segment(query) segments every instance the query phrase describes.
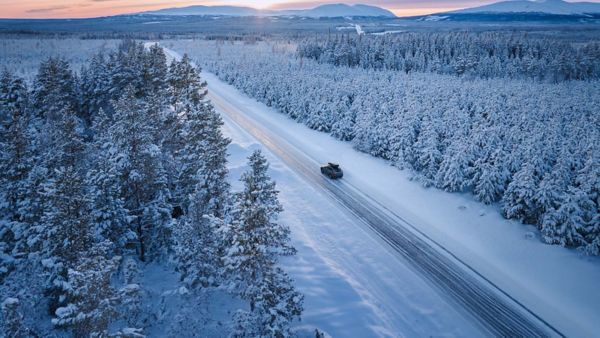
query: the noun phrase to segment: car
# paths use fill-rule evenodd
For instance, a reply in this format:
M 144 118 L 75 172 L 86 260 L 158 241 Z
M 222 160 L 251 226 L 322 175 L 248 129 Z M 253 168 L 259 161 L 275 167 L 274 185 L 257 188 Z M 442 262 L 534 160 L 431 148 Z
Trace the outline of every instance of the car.
M 320 167 L 321 173 L 328 177 L 332 179 L 338 179 L 343 177 L 343 172 L 339 165 L 339 164 L 329 162 L 329 163 Z

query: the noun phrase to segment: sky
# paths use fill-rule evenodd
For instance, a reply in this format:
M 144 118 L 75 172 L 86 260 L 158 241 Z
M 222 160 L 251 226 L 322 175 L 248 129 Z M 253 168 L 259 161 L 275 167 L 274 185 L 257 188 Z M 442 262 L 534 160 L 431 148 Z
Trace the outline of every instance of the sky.
M 249 0 L 176 0 L 172 1 L 164 0 L 0 0 L 0 18 L 74 18 L 93 17 L 132 13 L 163 8 L 188 6 L 193 5 L 224 5 L 245 6 L 264 9 L 298 9 L 315 7 L 321 4 L 330 3 L 363 3 L 382 7 L 390 10 L 399 16 L 419 15 L 477 6 L 496 2 L 492 0 L 369 0 L 365 1 L 357 0 L 344 1 L 340 0 L 257 0 L 253 1 Z M 595 2 L 600 2 L 600 0 L 591 0 Z

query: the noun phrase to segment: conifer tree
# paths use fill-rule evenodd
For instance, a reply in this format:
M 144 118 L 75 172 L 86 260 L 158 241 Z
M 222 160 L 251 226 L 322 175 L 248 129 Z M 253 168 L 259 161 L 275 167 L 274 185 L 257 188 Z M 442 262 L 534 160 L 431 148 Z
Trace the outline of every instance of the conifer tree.
M 100 53 L 93 56 L 90 61 L 88 67 L 83 68 L 81 75 L 81 111 L 84 118 L 90 125 L 94 118 L 101 108 L 105 111 L 111 111 L 110 107 L 111 91 L 111 81 L 108 62 L 104 54 Z
M 143 95 L 153 100 L 158 101 L 161 105 L 165 104 L 168 87 L 168 69 L 165 52 L 158 44 L 153 44 L 148 48 L 143 65 Z
M 304 297 L 293 287 L 293 280 L 282 270 L 278 266 L 268 274 L 260 288 L 261 300 L 257 305 L 261 310 L 261 326 L 263 329 L 262 335 L 276 337 L 288 337 L 292 335 L 290 329 L 293 321 L 300 318 L 303 308 L 303 301 Z
M 25 205 L 29 199 L 26 182 L 27 178 L 33 167 L 35 159 L 31 141 L 32 137 L 27 91 L 22 79 L 16 78 L 7 72 L 2 75 L 0 91 L 0 182 L 1 187 L 0 192 L 0 235 L 0 252 L 4 252 L 5 257 L 16 256 L 21 256 L 26 249 L 25 232 L 27 228 L 24 215 L 20 213 L 21 206 Z M 0 262 L 0 269 L 4 270 L 8 267 L 2 267 Z M 5 258 L 2 263 L 10 263 Z
M 182 159 L 183 165 L 181 186 L 185 187 L 189 183 L 194 184 L 194 194 L 192 203 L 199 213 L 219 217 L 224 217 L 228 202 L 230 185 L 227 181 L 227 150 L 230 140 L 223 136 L 221 130 L 223 123 L 219 115 L 215 112 L 210 103 L 204 103 L 199 107 L 202 111 L 195 110 L 188 118 L 188 122 L 185 129 L 185 135 L 191 140 L 184 146 Z
M 172 100 L 171 102 L 174 106 L 176 111 L 180 111 L 181 105 L 189 101 L 195 104 L 201 103 L 206 95 L 206 83 L 201 80 L 199 75 L 200 71 L 194 67 L 191 60 L 186 53 L 180 61 L 173 61 L 169 69 L 168 79 L 170 87 Z
M 128 218 L 129 211 L 125 208 L 125 202 L 121 194 L 123 188 L 120 173 L 120 163 L 121 157 L 112 141 L 110 132 L 112 125 L 111 119 L 105 113 L 101 107 L 94 119 L 93 128 L 95 136 L 90 151 L 93 155 L 93 165 L 86 178 L 92 205 L 92 228 L 97 241 L 109 240 L 116 254 L 121 253 L 128 243 L 136 241 L 137 236 L 130 226 Z
M 60 284 L 65 293 L 66 303 L 56 310 L 56 316 L 51 322 L 58 327 L 72 328 L 75 336 L 103 337 L 108 335 L 108 327 L 117 315 L 116 308 L 119 302 L 118 294 L 111 284 L 111 279 L 118 267 L 120 256 L 114 256 L 110 254 L 112 245 L 108 242 L 103 242 L 95 245 L 82 256 L 75 265 L 68 269 L 66 281 Z
M 600 154 L 598 138 L 595 138 L 596 142 L 592 141 L 590 146 L 585 164 L 576 178 L 576 182 L 585 194 L 585 200 L 581 202 L 584 212 L 582 215 L 582 222 L 585 227 L 585 243 L 584 252 L 588 254 L 597 255 L 600 253 Z
M 145 50 L 143 44 L 137 42 L 132 40 L 124 40 L 118 47 L 117 51 L 110 54 L 107 63 L 111 81 L 111 87 L 110 91 L 112 100 L 118 100 L 125 91 L 127 87 L 132 87 L 136 97 L 141 97 L 143 92 L 144 86 L 143 82 L 144 78 L 144 72 L 143 68 L 145 63 Z
M 277 256 L 293 254 L 295 250 L 289 245 L 289 228 L 276 223 L 277 216 L 283 210 L 277 198 L 278 192 L 275 188 L 275 184 L 268 175 L 268 164 L 266 159 L 258 149 L 248 159 L 249 168 L 240 179 L 244 184 L 244 190 L 236 194 L 236 203 L 233 211 L 235 220 L 231 226 L 230 243 L 231 248 L 225 260 L 227 269 L 232 272 L 236 272 L 240 279 L 238 282 L 242 284 L 252 284 L 260 278 L 261 273 L 273 267 L 277 260 Z
M 452 143 L 452 144 L 444 156 L 437 174 L 436 181 L 436 186 L 451 192 L 463 192 L 469 185 L 469 180 L 472 171 L 469 167 L 470 157 L 462 140 L 460 140 Z
M 586 244 L 585 238 L 586 214 L 593 208 L 593 204 L 581 189 L 574 187 L 569 187 L 568 195 L 566 194 L 559 208 L 549 210 L 544 216 L 542 224 L 542 238 L 546 243 L 553 244 L 558 244 L 564 246 L 580 246 Z
M 69 63 L 65 60 L 61 58 L 49 58 L 41 64 L 33 85 L 32 92 L 32 105 L 39 117 L 54 119 L 59 119 L 61 114 L 67 111 L 75 114 L 78 110 L 78 98 L 76 88 L 75 77 L 71 70 Z
M 91 247 L 92 241 L 90 211 L 90 202 L 86 194 L 86 189 L 82 163 L 83 155 L 85 148 L 82 140 L 76 129 L 77 121 L 75 116 L 68 112 L 62 112 L 58 120 L 53 120 L 51 136 L 51 152 L 45 155 L 44 163 L 50 169 L 47 183 L 43 185 L 44 209 L 42 236 L 43 240 L 42 252 L 44 259 L 43 264 L 48 270 L 49 293 L 52 297 L 50 304 L 51 312 L 62 303 L 63 298 L 61 294 L 60 287 L 65 280 L 68 269 L 74 266 L 79 258 Z
M 229 248 L 224 258 L 225 269 L 229 274 L 231 282 L 229 287 L 250 303 L 250 314 L 242 317 L 257 324 L 258 334 L 274 334 L 279 337 L 279 332 L 286 332 L 289 323 L 301 310 L 302 299 L 289 285 L 289 279 L 276 265 L 279 256 L 295 254 L 295 249 L 289 245 L 289 228 L 276 223 L 277 215 L 283 210 L 277 199 L 278 192 L 275 188 L 275 184 L 268 175 L 268 162 L 258 149 L 248 159 L 250 168 L 242 176 L 240 180 L 244 183 L 244 190 L 238 193 L 234 210 L 234 220 L 228 232 Z
M 182 208 L 186 213 L 191 206 L 191 198 L 198 185 L 200 177 L 200 170 L 203 165 L 203 154 L 205 149 L 208 145 L 207 137 L 209 125 L 209 119 L 208 112 L 203 105 L 198 105 L 188 102 L 185 108 L 185 123 L 181 131 L 182 138 L 186 140 L 178 156 L 181 166 L 179 171 L 177 197 L 181 204 Z
M 143 262 L 150 250 L 150 256 L 157 258 L 160 252 L 158 243 L 169 243 L 171 222 L 170 217 L 172 209 L 166 174 L 162 166 L 161 149 L 155 142 L 156 128 L 156 121 L 146 118 L 147 106 L 144 102 L 135 97 L 135 89 L 130 85 L 125 90 L 121 98 L 115 102 L 114 126 L 111 134 L 113 143 L 118 151 L 121 179 L 123 183 L 123 196 L 130 218 L 133 222 L 139 243 L 138 252 L 140 258 Z
M 482 158 L 475 161 L 473 171 L 475 172 L 474 183 L 474 193 L 476 199 L 486 204 L 490 204 L 497 201 L 504 192 L 508 178 L 508 173 L 504 166 L 504 159 L 501 150 L 497 150 L 487 158 Z
M 23 323 L 24 319 L 23 315 L 20 309 L 20 303 L 19 299 L 15 298 L 7 298 L 0 304 L 0 308 L 2 315 L 2 325 L 0 325 L 0 328 L 4 334 L 8 337 L 22 338 L 29 337 L 31 333 L 29 329 Z
M 435 177 L 439 169 L 439 166 L 442 160 L 442 156 L 439 147 L 439 137 L 438 133 L 435 129 L 433 122 L 429 118 L 424 119 L 425 125 L 415 145 L 418 153 L 418 157 L 417 162 L 418 168 L 424 176 L 424 183 L 428 186 Z
M 188 102 L 186 123 L 184 129 L 184 135 L 187 141 L 181 152 L 182 167 L 179 182 L 184 199 L 183 204 L 186 211 L 186 218 L 181 221 L 177 234 L 179 243 L 178 248 L 179 267 L 183 277 L 191 286 L 199 283 L 203 286 L 215 285 L 221 274 L 219 270 L 221 265 L 220 259 L 224 251 L 222 235 L 219 230 L 223 227 L 222 222 L 229 207 L 230 194 L 227 180 L 226 155 L 227 147 L 230 141 L 222 135 L 220 128 L 223 124 L 219 116 L 208 102 L 201 102 L 197 104 Z
M 175 233 L 177 242 L 176 251 L 178 267 L 183 282 L 192 287 L 211 287 L 218 286 L 223 275 L 221 268 L 222 264 L 220 260 L 224 245 L 222 235 L 223 221 L 213 216 L 201 215 L 196 209 L 192 209 L 188 215 L 180 221 L 176 228 Z
M 533 198 L 538 184 L 534 169 L 532 165 L 526 162 L 519 171 L 513 176 L 512 181 L 508 186 L 502 200 L 503 208 L 502 210 L 505 217 L 510 218 L 516 218 L 530 223 L 535 221 L 536 209 Z

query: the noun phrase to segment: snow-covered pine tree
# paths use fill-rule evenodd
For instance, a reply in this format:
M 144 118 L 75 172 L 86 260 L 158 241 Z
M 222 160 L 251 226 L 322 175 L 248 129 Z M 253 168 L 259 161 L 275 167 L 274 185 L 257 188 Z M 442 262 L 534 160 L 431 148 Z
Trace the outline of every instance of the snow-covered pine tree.
M 239 310 L 234 314 L 232 331 L 230 337 L 240 338 L 247 337 L 276 337 L 281 338 L 294 336 L 290 329 L 293 321 L 300 318 L 303 308 L 303 296 L 293 288 L 292 281 L 280 268 L 276 267 L 275 269 L 267 271 L 262 281 L 257 285 L 249 286 L 253 289 L 251 292 L 259 295 L 256 300 L 255 308 L 253 311 Z
M 4 70 L 0 76 L 0 125 L 6 128 L 11 123 L 12 115 L 16 111 L 23 111 L 27 108 L 29 103 L 28 98 L 27 87 L 24 79 L 15 76 L 6 70 Z
M 193 196 L 199 182 L 199 172 L 203 165 L 203 155 L 208 143 L 207 137 L 209 125 L 209 121 L 208 112 L 203 104 L 194 104 L 188 101 L 183 109 L 185 113 L 185 118 L 183 127 L 181 131 L 181 137 L 186 140 L 178 155 L 178 159 L 181 164 L 177 185 L 176 198 L 185 213 L 190 209 Z
M 181 131 L 185 115 L 169 106 L 171 100 L 168 82 L 168 67 L 163 49 L 156 44 L 152 45 L 147 49 L 143 48 L 143 44 L 129 43 L 125 57 L 120 57 L 126 60 L 132 58 L 137 59 L 141 64 L 141 69 L 131 69 L 130 73 L 141 72 L 141 79 L 134 95 L 144 104 L 144 115 L 151 130 L 152 142 L 156 147 L 152 155 L 156 163 L 153 167 L 154 185 L 155 196 L 148 211 L 144 217 L 151 223 L 163 222 L 165 226 L 154 229 L 163 234 L 156 237 L 166 244 L 170 235 L 170 218 L 172 207 L 180 205 L 180 199 L 177 193 L 177 181 L 179 169 L 178 155 L 185 142 L 181 135 Z M 128 69 L 135 65 L 127 63 L 120 67 Z M 161 247 L 166 250 L 168 245 L 153 245 L 155 249 Z M 154 256 L 163 254 L 156 252 Z
M 535 217 L 536 213 L 534 199 L 534 195 L 537 188 L 538 182 L 533 165 L 529 163 L 525 163 L 518 172 L 513 175 L 512 180 L 502 198 L 502 209 L 503 215 L 507 218 L 516 218 L 526 222 L 532 223 L 536 221 Z
M 119 99 L 122 95 L 127 87 L 132 86 L 137 97 L 142 92 L 143 84 L 143 70 L 145 50 L 144 45 L 132 40 L 124 40 L 118 47 L 117 51 L 110 54 L 107 63 L 107 68 L 110 75 L 111 83 L 110 93 L 113 100 Z
M 83 171 L 84 145 L 82 139 L 77 130 L 78 119 L 71 113 L 67 111 L 60 114 L 58 119 L 53 121 L 49 127 L 52 129 L 50 137 L 52 151 L 46 154 L 44 161 L 49 170 L 46 184 L 43 185 L 44 207 L 44 214 L 42 226 L 43 245 L 42 249 L 43 265 L 48 268 L 49 280 L 49 290 L 53 297 L 50 304 L 51 312 L 62 302 L 58 289 L 66 277 L 67 270 L 75 265 L 77 260 L 90 249 L 92 242 L 90 207 L 90 201 L 86 194 L 87 190 Z
M 33 84 L 32 93 L 32 105 L 38 117 L 54 119 L 59 118 L 64 111 L 68 111 L 72 113 L 78 112 L 78 98 L 76 90 L 75 79 L 68 62 L 61 58 L 50 58 L 40 64 L 40 68 Z
M 7 337 L 21 338 L 30 337 L 31 333 L 29 329 L 24 325 L 23 320 L 23 315 L 20 309 L 20 302 L 18 298 L 7 298 L 0 303 L 0 308 L 2 315 L 2 319 L 1 323 L 0 328 L 4 335 Z
M 32 136 L 30 128 L 30 113 L 28 109 L 28 101 L 27 90 L 22 79 L 14 77 L 6 71 L 2 76 L 0 88 L 0 219 L 0 252 L 4 257 L 0 263 L 0 278 L 7 273 L 14 258 L 22 257 L 27 247 L 25 235 L 27 228 L 24 218 L 20 213 L 20 207 L 27 202 L 29 198 L 27 189 L 26 180 L 33 167 L 35 158 L 31 142 Z
M 176 111 L 180 111 L 181 105 L 189 101 L 196 104 L 202 102 L 206 94 L 206 82 L 202 81 L 199 76 L 200 70 L 195 67 L 187 54 L 185 54 L 181 60 L 172 62 L 169 69 L 168 79 L 170 87 L 172 103 L 174 106 Z
M 278 214 L 282 211 L 282 207 L 277 198 L 278 192 L 275 188 L 275 184 L 268 175 L 268 164 L 266 159 L 258 149 L 248 157 L 249 170 L 241 175 L 240 181 L 244 183 L 244 190 L 236 194 L 236 201 L 233 212 L 233 219 L 228 236 L 230 236 L 229 251 L 225 257 L 226 269 L 234 274 L 238 278 L 234 282 L 234 286 L 250 285 L 261 278 L 261 273 L 273 267 L 279 256 L 292 254 L 296 251 L 289 245 L 289 228 L 276 222 Z M 243 293 L 244 287 L 240 287 Z
M 196 196 L 195 207 L 201 207 L 200 215 L 206 214 L 220 217 L 224 216 L 225 202 L 228 198 L 229 186 L 225 179 L 227 172 L 225 165 L 226 161 L 226 148 L 230 141 L 223 136 L 220 129 L 223 123 L 210 102 L 205 100 L 206 92 L 206 82 L 201 80 L 199 70 L 191 62 L 186 54 L 180 62 L 173 61 L 169 71 L 169 79 L 172 102 L 181 116 L 178 120 L 183 120 L 179 136 L 187 141 L 181 143 L 178 159 L 181 163 L 181 168 L 178 183 L 179 190 L 177 194 L 182 201 L 182 208 L 187 211 L 190 206 L 190 198 L 198 193 L 204 194 Z
M 222 235 L 219 231 L 222 227 L 222 220 L 226 215 L 231 197 L 227 180 L 227 147 L 230 141 L 222 135 L 221 128 L 223 123 L 220 117 L 214 110 L 209 102 L 202 102 L 195 104 L 189 100 L 186 110 L 186 121 L 183 134 L 187 142 L 181 153 L 182 166 L 179 184 L 184 200 L 185 219 L 180 222 L 180 226 L 177 231 L 179 267 L 185 280 L 192 285 L 200 283 L 204 287 L 215 284 L 221 273 L 217 271 L 221 265 L 220 258 L 224 252 Z M 191 186 L 194 190 L 190 191 Z
M 213 216 L 205 215 L 200 214 L 200 210 L 192 209 L 179 223 L 174 231 L 177 244 L 175 249 L 178 267 L 183 282 L 192 288 L 197 287 L 211 287 L 218 286 L 223 275 L 221 267 L 222 263 L 220 260 L 222 254 L 224 242 L 222 237 L 223 221 Z
M 128 86 L 119 100 L 113 103 L 115 108 L 113 129 L 111 133 L 112 141 L 118 153 L 121 177 L 123 198 L 139 242 L 138 251 L 139 256 L 142 261 L 146 260 L 148 254 L 155 259 L 164 250 L 168 249 L 162 245 L 167 245 L 170 241 L 171 214 L 172 208 L 169 202 L 170 198 L 166 175 L 162 163 L 160 146 L 155 143 L 156 130 L 158 121 L 146 118 L 147 105 L 135 96 L 135 88 Z
M 600 254 L 600 147 L 599 138 L 595 138 L 596 142 L 592 141 L 590 146 L 585 164 L 578 175 L 576 181 L 586 196 L 585 202 L 581 204 L 585 207 L 582 217 L 582 221 L 585 227 L 584 231 L 586 244 L 583 249 L 585 253 L 595 255 Z M 600 134 L 596 131 L 596 135 Z
M 119 312 L 130 327 L 139 327 L 142 325 L 141 321 L 143 288 L 139 285 L 140 273 L 137 260 L 133 257 L 125 257 L 122 266 L 122 270 L 123 280 L 125 285 L 119 289 L 119 293 L 120 305 Z
M 536 204 L 541 208 L 542 220 L 545 213 L 550 210 L 559 208 L 560 206 L 562 195 L 566 189 L 571 180 L 568 173 L 569 169 L 563 167 L 563 164 L 559 162 L 555 166 L 552 171 L 545 174 L 542 179 L 535 193 L 534 197 Z
M 108 240 L 113 246 L 114 254 L 122 254 L 127 245 L 137 241 L 137 237 L 130 225 L 128 217 L 129 212 L 125 207 L 125 202 L 121 194 L 123 188 L 120 173 L 120 163 L 122 159 L 116 147 L 112 142 L 111 135 L 112 120 L 105 113 L 101 107 L 99 111 L 95 116 L 92 127 L 94 138 L 89 150 L 91 154 L 92 164 L 86 178 L 92 205 L 91 213 L 92 219 L 92 230 L 96 241 Z
M 551 244 L 558 244 L 564 246 L 586 246 L 585 235 L 586 217 L 593 208 L 593 202 L 589 200 L 588 196 L 579 188 L 570 186 L 558 209 L 551 209 L 546 212 L 542 221 L 542 238 L 544 242 Z
M 109 70 L 109 66 L 106 57 L 102 52 L 93 56 L 90 61 L 88 66 L 83 68 L 81 72 L 81 83 L 80 87 L 81 95 L 81 111 L 84 118 L 90 124 L 95 119 L 95 115 L 102 109 L 110 111 L 111 87 L 111 80 Z
M 469 165 L 471 161 L 471 154 L 465 149 L 466 145 L 463 139 L 455 139 L 451 144 L 444 155 L 436 178 L 436 186 L 450 192 L 463 192 L 469 185 L 471 173 L 472 171 Z
M 437 174 L 442 158 L 439 142 L 439 135 L 435 126 L 435 122 L 431 117 L 427 116 L 422 122 L 423 126 L 418 138 L 414 146 L 416 148 L 418 156 L 417 161 L 418 169 L 424 177 L 422 182 L 427 186 L 431 185 Z
M 44 257 L 45 235 L 45 226 L 43 220 L 47 201 L 44 192 L 49 174 L 49 169 L 43 164 L 41 160 L 36 160 L 35 163 L 26 179 L 22 183 L 26 192 L 27 199 L 20 203 L 18 213 L 23 218 L 24 229 L 23 242 L 26 246 L 25 252 L 36 254 L 41 253 Z M 35 145 L 32 147 L 34 154 L 38 153 L 40 137 L 34 136 L 33 140 Z M 42 158 L 38 154 L 37 157 Z
M 260 333 L 269 331 L 272 323 L 280 323 L 279 330 L 285 331 L 287 327 L 281 323 L 289 323 L 285 318 L 293 318 L 297 310 L 301 308 L 301 299 L 291 295 L 294 291 L 288 287 L 286 277 L 282 270 L 277 269 L 275 265 L 280 256 L 294 254 L 295 250 L 289 243 L 289 227 L 276 223 L 277 215 L 283 210 L 277 199 L 278 192 L 275 188 L 275 184 L 268 175 L 268 164 L 266 159 L 258 149 L 248 159 L 250 168 L 242 176 L 240 180 L 244 183 L 244 190 L 238 193 L 236 197 L 236 202 L 233 212 L 233 220 L 227 235 L 229 247 L 224 257 L 225 269 L 230 279 L 229 290 L 234 291 L 250 303 L 250 317 L 258 320 Z M 265 320 L 265 316 L 271 315 L 270 319 Z M 297 299 L 288 303 L 289 299 Z M 266 297 L 271 300 L 265 302 Z
M 474 179 L 473 177 L 475 198 L 480 201 L 486 204 L 490 204 L 497 201 L 505 190 L 509 174 L 505 166 L 503 153 L 500 148 L 491 154 L 488 158 L 481 158 L 475 161 L 473 171 L 476 173 Z
M 51 320 L 56 327 L 71 328 L 74 336 L 87 337 L 108 337 L 108 327 L 117 315 L 117 306 L 119 302 L 119 295 L 111 284 L 111 278 L 118 268 L 120 257 L 112 255 L 112 242 L 102 242 L 96 244 L 80 257 L 75 265 L 68 269 L 66 280 L 60 285 L 65 293 L 66 304 L 56 309 L 56 317 Z
M 118 311 L 129 327 L 138 327 L 143 326 L 142 318 L 143 310 L 143 289 L 139 284 L 131 283 L 124 286 L 118 290 L 120 305 Z
M 210 215 L 219 218 L 223 218 L 228 207 L 230 196 L 230 186 L 227 180 L 228 171 L 227 166 L 227 148 L 231 141 L 222 135 L 221 128 L 223 124 L 221 117 L 214 110 L 211 104 L 207 102 L 200 106 L 206 113 L 194 115 L 195 121 L 191 121 L 186 127 L 186 135 L 195 138 L 201 136 L 201 141 L 194 146 L 188 142 L 183 151 L 185 159 L 184 173 L 192 168 L 195 172 L 192 182 L 196 184 L 192 204 L 202 215 Z M 188 160 L 193 159 L 195 151 L 201 151 L 193 164 Z M 203 117 L 204 121 L 198 121 Z
M 163 48 L 156 44 L 150 46 L 145 54 L 143 68 L 143 74 L 142 95 L 158 102 L 161 106 L 166 103 L 168 87 L 168 67 L 165 54 Z
M 142 222 L 144 230 L 142 235 L 148 237 L 143 241 L 147 244 L 147 254 L 150 259 L 155 260 L 166 260 L 173 251 L 173 228 L 176 222 L 172 217 L 173 213 L 173 209 L 171 192 L 169 188 L 169 182 L 168 175 L 160 160 L 160 153 L 157 148 L 152 150 L 151 155 L 155 163 L 155 168 L 145 168 L 149 173 L 144 176 L 153 178 L 149 186 L 152 197 L 145 206 L 142 215 Z
M 260 337 L 276 337 L 281 338 L 293 336 L 290 330 L 293 321 L 300 318 L 303 308 L 303 297 L 299 292 L 294 289 L 292 280 L 282 269 L 277 267 L 267 272 L 259 287 L 258 294 L 260 295 L 257 300 L 256 306 L 259 319 Z

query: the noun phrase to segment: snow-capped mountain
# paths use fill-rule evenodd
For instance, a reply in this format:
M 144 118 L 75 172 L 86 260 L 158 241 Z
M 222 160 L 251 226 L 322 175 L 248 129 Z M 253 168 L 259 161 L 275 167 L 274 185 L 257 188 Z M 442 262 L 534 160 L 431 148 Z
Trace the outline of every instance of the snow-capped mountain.
M 248 7 L 232 6 L 216 6 L 194 5 L 195 6 L 180 7 L 168 8 L 152 11 L 144 12 L 141 14 L 164 15 L 172 15 L 176 16 L 183 15 L 215 15 L 238 16 L 257 16 L 264 15 L 264 11 Z
M 449 12 L 449 13 L 462 14 L 487 13 L 540 13 L 560 15 L 588 14 L 593 13 L 600 13 L 600 3 L 584 2 L 568 2 L 561 0 L 515 0 L 511 1 L 504 1 L 478 7 Z
M 354 5 L 340 4 L 325 4 L 312 9 L 302 10 L 295 10 L 281 11 L 280 14 L 287 15 L 293 15 L 309 17 L 332 17 L 355 16 L 371 16 L 392 17 L 396 16 L 388 10 L 379 7 L 359 4 Z
M 311 9 L 295 10 L 261 10 L 249 7 L 227 6 L 208 6 L 200 5 L 177 8 L 168 8 L 154 11 L 144 12 L 141 14 L 162 15 L 211 15 L 234 16 L 286 16 L 319 17 L 357 17 L 361 16 L 380 17 L 396 17 L 393 13 L 385 9 L 374 6 L 358 4 L 354 5 L 340 4 L 326 4 Z

